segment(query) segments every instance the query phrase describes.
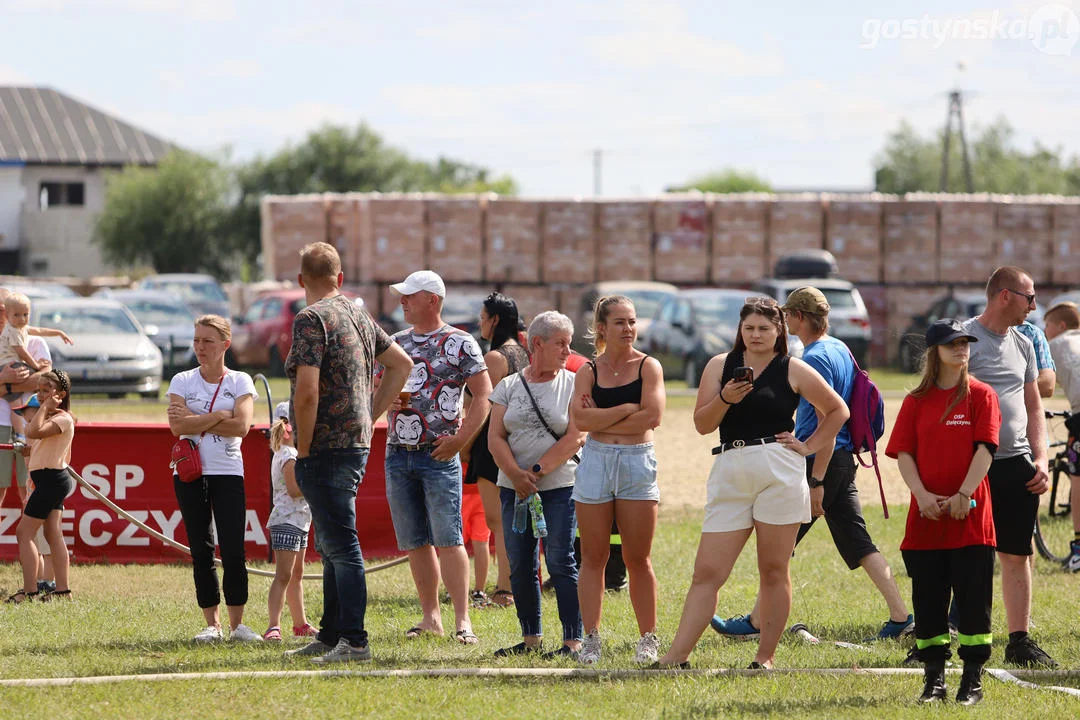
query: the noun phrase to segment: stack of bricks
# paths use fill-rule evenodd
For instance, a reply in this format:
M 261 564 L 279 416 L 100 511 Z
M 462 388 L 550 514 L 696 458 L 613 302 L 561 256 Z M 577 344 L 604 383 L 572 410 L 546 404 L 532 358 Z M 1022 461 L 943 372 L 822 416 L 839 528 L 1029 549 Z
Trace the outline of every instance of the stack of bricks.
M 1059 285 L 1072 285 L 1080 283 L 1080 205 L 1075 202 L 1062 202 L 1052 206 L 1052 241 L 1053 245 L 1052 260 L 1052 283 Z
M 582 283 L 595 282 L 596 271 L 595 203 L 591 201 L 551 200 L 542 202 L 542 281 L 549 284 Z
M 781 197 L 771 204 L 770 213 L 768 260 L 767 267 L 772 268 L 780 257 L 801 250 L 823 248 L 823 203 L 817 195 L 803 197 L 799 196 Z
M 651 248 L 652 226 L 652 203 L 647 201 L 608 201 L 596 203 L 597 243 L 597 279 L 601 281 L 624 280 L 650 280 L 652 276 L 652 252 Z
M 289 196 L 265 196 L 261 204 L 261 242 L 267 278 L 278 280 L 295 280 L 299 267 L 298 252 L 310 242 L 327 241 L 327 211 L 323 194 Z
M 1017 204 L 1005 202 L 996 205 L 995 245 L 997 252 L 995 266 L 1009 265 L 1022 267 L 1030 273 L 1036 284 L 1045 284 L 1051 282 L 1052 253 L 1051 206 L 1036 204 Z
M 769 200 L 761 196 L 733 196 L 712 196 L 712 249 L 711 282 L 719 286 L 748 284 L 768 274 L 767 257 L 766 253 L 768 233 Z
M 486 235 L 484 278 L 490 282 L 535 283 L 540 281 L 541 208 L 539 202 L 493 197 L 485 201 Z
M 827 199 L 826 226 L 825 235 L 826 247 L 836 258 L 840 276 L 854 283 L 877 283 L 881 281 L 882 247 L 882 206 L 878 197 Z
M 475 282 L 482 279 L 483 261 L 483 215 L 479 197 L 472 195 L 450 196 L 435 196 L 425 198 L 424 203 L 427 220 L 427 267 L 440 274 L 445 282 Z
M 937 281 L 938 206 L 937 202 L 925 200 L 921 201 L 883 201 L 884 229 L 883 278 L 885 283 L 920 283 Z
M 988 197 L 975 195 L 954 199 L 940 204 L 939 277 L 944 281 L 959 283 L 974 283 L 985 282 L 996 266 L 995 229 L 995 207 Z
M 503 288 L 502 292 L 514 299 L 517 305 L 520 318 L 528 325 L 540 312 L 558 309 L 558 299 L 556 290 L 551 285 L 508 285 Z
M 426 226 L 423 197 L 416 195 L 371 195 L 368 201 L 368 212 L 361 241 L 369 246 L 371 259 L 371 280 L 378 282 L 399 282 L 413 271 L 428 267 L 425 255 Z
M 690 197 L 668 196 L 659 200 L 654 207 L 653 218 L 654 244 L 654 268 L 653 279 L 660 281 L 687 284 L 706 284 L 709 279 L 709 249 L 710 215 L 708 205 L 703 197 Z

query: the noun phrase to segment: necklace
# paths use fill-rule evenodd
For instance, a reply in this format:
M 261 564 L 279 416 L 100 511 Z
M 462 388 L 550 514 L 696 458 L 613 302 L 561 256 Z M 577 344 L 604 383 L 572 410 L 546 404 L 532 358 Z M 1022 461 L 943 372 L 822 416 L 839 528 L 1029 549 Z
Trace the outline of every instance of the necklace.
M 614 376 L 617 377 L 620 375 L 620 371 L 616 370 L 615 366 L 611 360 L 605 356 L 605 361 L 611 370 Z

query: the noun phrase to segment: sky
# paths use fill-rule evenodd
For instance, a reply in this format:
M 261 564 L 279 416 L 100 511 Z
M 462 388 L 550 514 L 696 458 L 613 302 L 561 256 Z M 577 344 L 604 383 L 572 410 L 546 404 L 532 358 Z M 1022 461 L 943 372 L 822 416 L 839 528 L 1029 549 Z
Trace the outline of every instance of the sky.
M 237 160 L 271 154 L 323 124 L 367 123 L 393 145 L 418 158 L 452 157 L 512 175 L 526 196 L 592 196 L 595 150 L 600 150 L 600 184 L 603 197 L 651 195 L 700 175 L 728 167 L 756 173 L 782 189 L 870 189 L 875 157 L 903 119 L 925 134 L 943 128 L 949 89 L 963 88 L 969 133 L 1003 116 L 1016 128 L 1019 146 L 1030 150 L 1035 140 L 1080 155 L 1080 0 L 1002 4 L 945 0 L 931 3 L 670 1 L 570 2 L 410 0 L 406 2 L 237 0 L 0 0 L 0 84 L 49 86 L 189 149 L 212 152 L 229 147 Z

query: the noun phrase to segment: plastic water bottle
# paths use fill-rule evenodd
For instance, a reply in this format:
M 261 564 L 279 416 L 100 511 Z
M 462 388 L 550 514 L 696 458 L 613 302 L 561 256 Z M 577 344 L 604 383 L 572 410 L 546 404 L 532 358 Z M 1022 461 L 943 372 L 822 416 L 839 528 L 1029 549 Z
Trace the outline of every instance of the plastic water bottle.
M 528 500 L 520 498 L 515 498 L 514 515 L 512 528 L 515 533 L 522 534 L 525 532 L 528 526 L 529 512 Z
M 546 521 L 543 512 L 543 507 L 542 502 L 538 493 L 534 493 L 528 500 L 528 504 L 533 523 L 534 537 L 539 538 L 543 538 L 547 536 Z

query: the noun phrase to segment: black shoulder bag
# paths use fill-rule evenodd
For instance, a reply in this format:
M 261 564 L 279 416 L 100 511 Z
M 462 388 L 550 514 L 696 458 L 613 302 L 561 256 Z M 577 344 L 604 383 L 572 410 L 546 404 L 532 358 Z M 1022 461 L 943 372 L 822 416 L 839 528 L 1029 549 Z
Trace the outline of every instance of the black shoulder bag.
M 557 441 L 561 440 L 563 436 L 558 435 L 549 425 L 543 415 L 529 387 L 528 383 L 524 377 L 523 372 L 518 372 L 521 382 L 529 398 L 536 414 L 540 420 L 543 426 L 552 437 Z M 576 453 L 571 458 L 575 463 L 580 464 L 581 460 L 580 455 Z

